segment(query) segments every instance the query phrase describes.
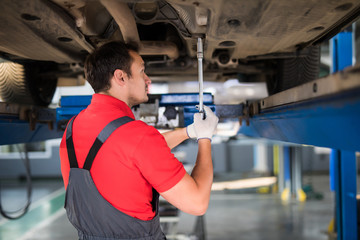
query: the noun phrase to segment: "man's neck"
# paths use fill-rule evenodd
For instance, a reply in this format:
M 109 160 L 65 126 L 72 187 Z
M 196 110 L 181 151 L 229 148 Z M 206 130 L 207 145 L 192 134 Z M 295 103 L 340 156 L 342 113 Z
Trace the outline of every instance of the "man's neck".
M 120 94 L 116 94 L 112 93 L 111 88 L 110 90 L 98 92 L 100 94 L 102 94 L 110 96 L 122 101 L 125 103 L 131 108 L 132 106 L 129 105 L 128 101 L 127 101 L 120 96 L 117 96 Z

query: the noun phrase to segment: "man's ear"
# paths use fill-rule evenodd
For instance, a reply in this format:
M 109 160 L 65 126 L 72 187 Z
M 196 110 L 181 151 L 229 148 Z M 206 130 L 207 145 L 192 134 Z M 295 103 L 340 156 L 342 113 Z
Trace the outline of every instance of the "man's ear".
M 127 79 L 127 75 L 124 71 L 120 69 L 116 69 L 114 72 L 114 79 L 115 83 L 121 86 L 123 86 L 125 83 Z

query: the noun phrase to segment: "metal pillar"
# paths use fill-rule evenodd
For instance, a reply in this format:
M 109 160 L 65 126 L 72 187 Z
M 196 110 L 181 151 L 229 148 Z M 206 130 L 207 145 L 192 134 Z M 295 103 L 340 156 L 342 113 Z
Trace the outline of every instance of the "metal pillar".
M 306 195 L 303 190 L 302 187 L 302 151 L 301 147 L 291 147 L 291 164 L 292 176 L 291 174 L 292 188 L 293 192 L 296 197 L 297 200 L 302 202 L 306 200 Z
M 285 187 L 284 168 L 283 146 L 281 145 L 274 145 L 273 148 L 274 169 L 274 174 L 278 176 L 277 184 L 278 189 L 276 190 L 281 193 L 284 191 Z
M 357 178 L 356 169 L 356 156 L 354 152 L 346 151 L 337 151 L 332 154 L 335 167 L 334 178 L 335 176 L 335 182 L 336 214 L 336 218 L 337 240 L 357 240 L 357 206 L 356 193 L 357 189 L 356 184 L 356 176 Z
M 194 232 L 193 230 L 195 237 L 196 235 L 196 239 L 201 240 L 206 240 L 206 235 L 205 220 L 205 216 L 198 216 L 196 219 L 195 227 L 194 228 Z
M 287 201 L 290 200 L 291 196 L 291 183 L 290 174 L 291 176 L 290 169 L 290 147 L 286 146 L 284 146 L 283 149 L 283 162 L 284 180 L 284 185 L 285 187 L 281 194 L 281 198 L 283 201 Z
M 284 202 L 290 200 L 292 196 L 295 196 L 298 201 L 306 201 L 306 195 L 302 189 L 302 177 L 301 154 L 301 147 L 291 146 L 284 146 L 283 157 L 284 161 L 283 168 L 284 173 L 285 189 L 282 191 L 281 198 Z
M 268 171 L 267 162 L 267 145 L 264 143 L 260 142 L 255 145 L 254 146 L 254 171 L 262 173 Z

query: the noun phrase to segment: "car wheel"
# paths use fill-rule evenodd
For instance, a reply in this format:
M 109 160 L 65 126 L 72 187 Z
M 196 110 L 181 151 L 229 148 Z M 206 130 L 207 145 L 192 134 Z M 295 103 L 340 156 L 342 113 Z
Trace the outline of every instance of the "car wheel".
M 267 81 L 267 86 L 269 94 L 270 95 L 283 91 L 288 89 L 302 84 L 316 79 L 319 77 L 320 61 L 320 46 L 316 46 L 308 49 L 308 52 L 303 56 L 287 59 L 277 60 L 277 74 Z
M 26 104 L 44 106 L 48 106 L 51 102 L 57 86 L 57 77 L 50 74 L 44 74 L 44 70 L 48 70 L 49 64 L 45 63 L 25 63 L 24 65 L 8 61 L 0 62 L 0 96 L 3 101 L 13 103 Z

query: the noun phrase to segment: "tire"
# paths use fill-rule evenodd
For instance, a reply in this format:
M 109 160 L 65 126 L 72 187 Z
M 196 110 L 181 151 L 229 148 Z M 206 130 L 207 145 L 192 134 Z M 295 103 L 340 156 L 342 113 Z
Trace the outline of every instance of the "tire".
M 315 47 L 307 48 L 308 52 L 305 56 L 288 59 L 277 60 L 277 74 L 271 79 L 267 81 L 267 85 L 269 94 L 270 95 L 283 91 L 302 84 L 316 79 L 319 77 L 320 65 L 320 47 L 316 46 Z
M 49 71 L 49 66 L 53 67 L 53 64 L 43 63 L 27 63 L 23 65 L 8 61 L 0 62 L 0 96 L 3 101 L 13 103 L 25 104 L 29 105 L 48 106 L 51 102 L 56 89 L 57 81 L 57 77 L 49 74 L 44 74 L 44 71 Z

